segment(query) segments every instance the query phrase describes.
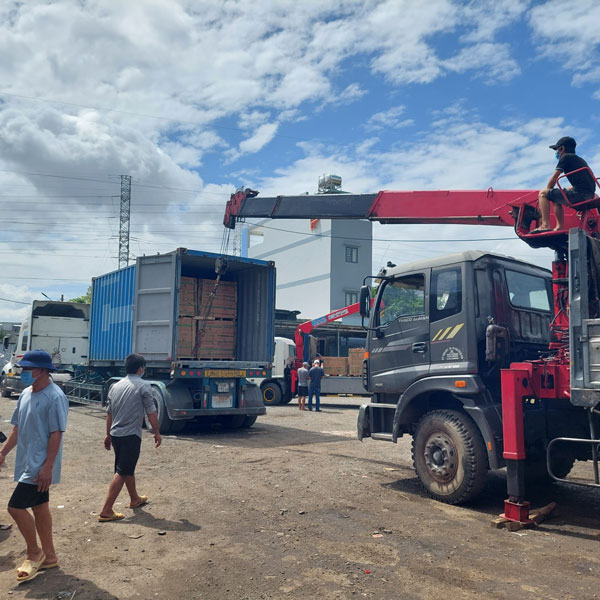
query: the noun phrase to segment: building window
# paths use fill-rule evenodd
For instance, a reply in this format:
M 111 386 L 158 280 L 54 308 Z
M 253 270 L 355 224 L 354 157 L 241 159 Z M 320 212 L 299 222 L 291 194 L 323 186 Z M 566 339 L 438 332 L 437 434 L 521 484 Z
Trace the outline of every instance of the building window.
M 358 247 L 349 246 L 345 246 L 345 261 L 351 263 L 358 263 Z
M 358 292 L 356 291 L 345 291 L 345 306 L 348 306 L 354 304 L 358 302 Z

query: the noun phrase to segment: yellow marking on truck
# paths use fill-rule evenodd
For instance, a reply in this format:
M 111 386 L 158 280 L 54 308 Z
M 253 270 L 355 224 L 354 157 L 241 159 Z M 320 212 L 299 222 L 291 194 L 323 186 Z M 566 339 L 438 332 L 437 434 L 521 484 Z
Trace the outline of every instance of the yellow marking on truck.
M 441 328 L 436 334 L 432 340 L 432 341 L 436 341 L 438 337 L 439 337 L 443 330 Z
M 242 377 L 246 377 L 246 370 L 228 370 L 208 369 L 204 370 L 204 376 L 207 377 L 229 378 Z
M 459 323 L 461 324 L 456 325 L 446 339 L 452 339 L 460 330 L 464 325 L 464 323 Z
M 452 326 L 446 328 L 438 339 L 439 340 L 443 340 L 448 333 L 452 330 Z

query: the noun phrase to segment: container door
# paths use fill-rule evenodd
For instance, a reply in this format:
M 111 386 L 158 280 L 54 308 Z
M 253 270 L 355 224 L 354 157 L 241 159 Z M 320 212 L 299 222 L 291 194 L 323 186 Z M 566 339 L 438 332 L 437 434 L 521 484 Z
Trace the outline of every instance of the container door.
M 177 257 L 176 252 L 162 255 L 139 257 L 136 262 L 136 280 L 133 337 L 133 351 L 142 354 L 148 362 L 157 361 L 171 361 L 173 356 L 174 322 L 175 322 Z
M 385 282 L 378 298 L 375 317 L 373 325 L 375 329 L 369 332 L 370 366 L 371 391 L 378 393 L 403 393 L 411 383 L 428 374 L 430 366 L 430 340 L 428 306 L 426 301 L 429 270 L 402 276 Z

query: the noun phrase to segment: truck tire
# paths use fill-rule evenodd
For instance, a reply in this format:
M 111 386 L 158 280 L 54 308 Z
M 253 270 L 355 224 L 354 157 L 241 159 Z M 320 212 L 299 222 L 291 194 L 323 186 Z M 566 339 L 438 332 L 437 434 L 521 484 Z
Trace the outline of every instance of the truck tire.
M 248 428 L 252 427 L 255 423 L 257 419 L 257 416 L 253 415 L 246 415 L 243 423 L 241 427 L 244 428 Z
M 274 406 L 280 404 L 282 399 L 283 395 L 281 388 L 276 382 L 267 382 L 261 385 L 261 390 L 263 402 L 266 406 Z
M 453 410 L 435 410 L 424 415 L 418 423 L 412 442 L 412 453 L 414 468 L 425 491 L 434 499 L 450 504 L 464 503 L 477 495 L 484 485 L 487 472 L 487 457 L 483 439 L 476 425 L 468 416 Z
M 153 397 L 156 408 L 160 435 L 180 432 L 185 427 L 186 421 L 182 420 L 175 421 L 170 419 L 167 412 L 163 395 L 159 387 L 155 385 L 151 385 L 152 389 Z M 153 428 L 145 414 L 144 418 L 147 429 L 151 432 L 153 432 Z
M 5 383 L 6 383 L 6 379 L 3 375 L 0 380 L 0 394 L 2 397 L 9 398 L 12 396 L 12 392 L 8 389 L 7 390 Z
M 243 427 L 245 421 L 246 415 L 241 414 L 241 415 L 236 414 L 232 415 L 227 415 L 222 418 L 222 425 L 227 428 L 232 429 L 237 429 Z

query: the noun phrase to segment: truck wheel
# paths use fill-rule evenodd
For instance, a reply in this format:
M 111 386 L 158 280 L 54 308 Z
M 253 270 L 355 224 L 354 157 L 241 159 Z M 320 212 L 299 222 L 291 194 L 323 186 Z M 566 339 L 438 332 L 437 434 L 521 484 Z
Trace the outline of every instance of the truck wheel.
M 257 419 L 257 416 L 246 415 L 244 421 L 242 425 L 242 428 L 248 428 L 252 427 L 255 423 Z
M 555 481 L 549 474 L 547 468 L 546 460 L 531 460 L 525 459 L 525 483 L 527 487 L 532 486 L 549 485 Z M 563 479 L 567 477 L 574 465 L 576 459 L 572 453 L 568 452 L 559 456 L 555 454 L 552 458 L 552 472 L 558 477 Z
M 2 397 L 9 398 L 12 396 L 12 392 L 8 389 L 5 387 L 6 379 L 3 375 L 0 381 L 0 394 Z
M 276 383 L 272 382 L 268 382 L 261 386 L 261 390 L 264 404 L 267 406 L 272 406 L 280 404 L 283 395 L 280 386 Z
M 156 408 L 160 434 L 176 433 L 180 431 L 185 427 L 186 421 L 184 420 L 179 420 L 175 421 L 170 419 L 167 412 L 162 392 L 158 386 L 151 385 L 152 389 L 154 403 Z M 147 429 L 151 432 L 153 432 L 153 428 L 145 414 L 144 418 Z
M 476 426 L 469 417 L 457 411 L 449 410 L 438 410 L 425 414 L 419 422 L 413 438 L 412 447 L 413 464 L 422 485 L 426 492 L 435 499 L 450 504 L 458 504 L 470 500 L 480 492 L 485 482 L 487 471 L 487 460 L 484 442 Z
M 224 427 L 231 429 L 237 429 L 243 427 L 244 422 L 247 415 L 227 415 L 222 418 L 222 423 Z

